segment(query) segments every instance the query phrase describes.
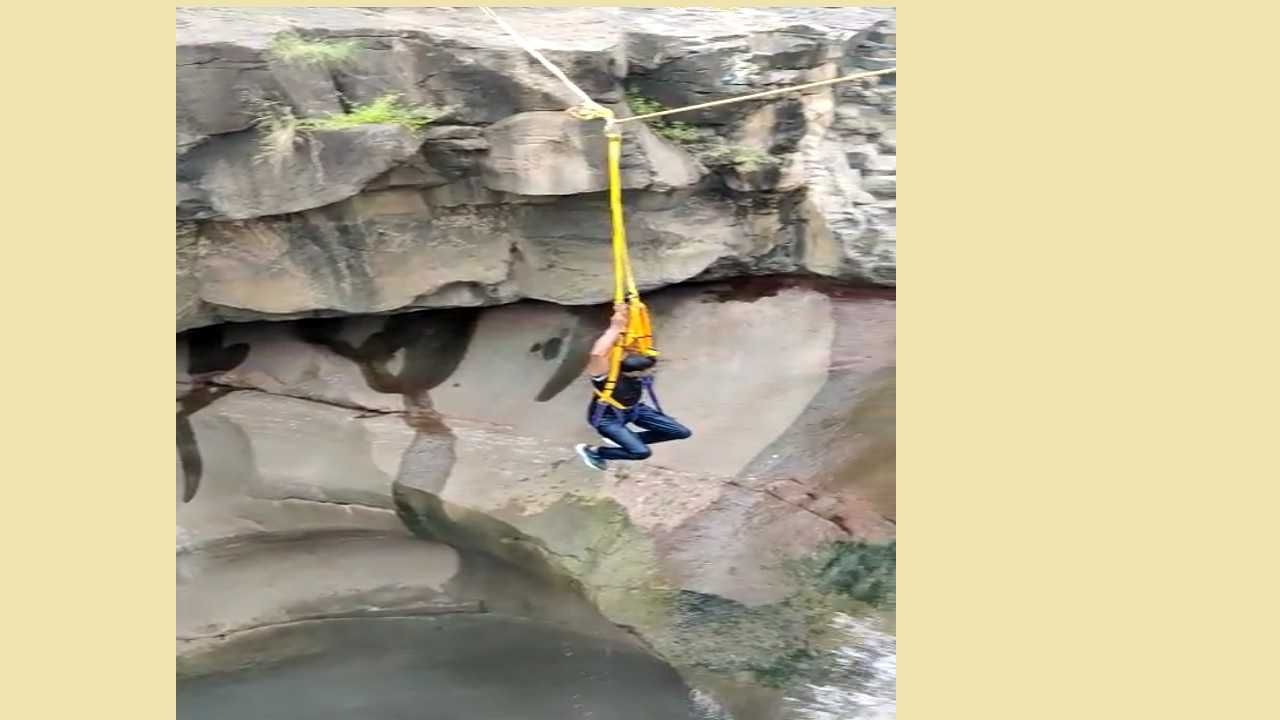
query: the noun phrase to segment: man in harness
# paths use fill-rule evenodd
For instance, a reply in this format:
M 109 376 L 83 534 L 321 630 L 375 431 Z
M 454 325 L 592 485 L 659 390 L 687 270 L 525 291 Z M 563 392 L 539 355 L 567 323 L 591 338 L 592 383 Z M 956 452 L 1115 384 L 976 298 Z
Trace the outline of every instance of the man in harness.
M 599 393 L 604 392 L 609 372 L 609 357 L 614 346 L 627 329 L 628 314 L 625 304 L 617 304 L 609 328 L 598 338 L 592 348 L 587 370 L 595 391 L 588 407 L 588 422 L 604 438 L 614 444 L 592 447 L 581 443 L 575 449 L 586 465 L 597 470 L 606 470 L 608 460 L 643 460 L 651 456 L 650 444 L 685 439 L 691 436 L 690 430 L 663 412 L 653 389 L 653 369 L 657 359 L 638 354 L 628 354 L 623 357 L 618 378 L 612 397 L 622 408 L 601 401 Z M 652 406 L 642 401 L 646 391 L 653 402 Z M 641 428 L 641 433 L 630 429 L 628 424 Z

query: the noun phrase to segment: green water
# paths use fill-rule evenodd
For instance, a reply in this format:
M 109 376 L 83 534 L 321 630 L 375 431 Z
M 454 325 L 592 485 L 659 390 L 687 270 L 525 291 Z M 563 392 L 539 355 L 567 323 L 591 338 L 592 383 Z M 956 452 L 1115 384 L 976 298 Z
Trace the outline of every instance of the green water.
M 566 720 L 678 720 L 708 717 L 692 701 L 689 689 L 671 667 L 629 645 L 585 636 L 547 625 L 489 615 L 471 615 L 425 618 L 345 620 L 311 624 L 289 632 L 307 634 L 307 639 L 322 651 L 268 667 L 178 681 L 177 717 L 183 720 Z

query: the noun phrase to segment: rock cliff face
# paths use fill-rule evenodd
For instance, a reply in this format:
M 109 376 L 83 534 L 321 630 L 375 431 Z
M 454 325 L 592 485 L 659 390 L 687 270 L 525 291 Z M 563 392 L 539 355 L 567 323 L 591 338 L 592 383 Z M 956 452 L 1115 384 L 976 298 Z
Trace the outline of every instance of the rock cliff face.
M 602 302 L 611 289 L 602 123 L 575 120 L 564 112 L 576 99 L 475 9 L 223 9 L 178 10 L 178 325 L 181 330 L 229 320 L 386 312 L 412 308 L 493 305 L 530 297 L 569 305 Z M 640 283 L 648 289 L 695 279 L 800 271 L 883 286 L 894 283 L 896 145 L 892 80 L 876 79 L 677 116 L 674 122 L 626 125 L 624 177 Z M 893 65 L 893 12 L 855 8 L 720 11 L 671 9 L 567 8 L 558 10 L 506 10 L 507 17 L 592 97 L 626 116 L 629 102 L 673 107 Z M 352 120 L 340 126 L 307 124 L 366 107 L 391 93 L 432 119 L 423 127 Z
M 850 616 L 892 624 L 894 507 L 894 87 L 884 80 L 706 111 L 670 123 L 626 125 L 624 178 L 633 261 L 653 314 L 662 358 L 659 388 L 664 408 L 695 431 L 689 441 L 655 446 L 650 461 L 590 472 L 571 453 L 576 442 L 599 442 L 584 421 L 589 397 L 582 375 L 589 345 L 604 328 L 612 284 L 601 128 L 563 113 L 574 98 L 551 76 L 472 9 L 334 9 L 179 9 L 178 160 L 177 527 L 180 671 L 193 676 L 325 652 L 307 624 L 346 618 L 488 614 L 566 628 L 670 663 L 720 717 L 753 720 L 799 717 L 794 692 L 827 682 L 892 702 L 892 680 L 833 654 L 842 642 L 885 648 L 885 639 L 849 640 Z M 709 10 L 569 8 L 502 12 L 591 95 L 616 110 L 681 105 L 893 64 L 893 11 L 858 9 Z

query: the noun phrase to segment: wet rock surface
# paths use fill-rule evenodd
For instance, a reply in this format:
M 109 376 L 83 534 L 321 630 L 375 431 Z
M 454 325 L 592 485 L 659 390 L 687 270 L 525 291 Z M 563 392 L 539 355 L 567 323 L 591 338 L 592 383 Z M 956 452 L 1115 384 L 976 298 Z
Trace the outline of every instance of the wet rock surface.
M 803 675 L 829 633 L 813 629 L 833 612 L 893 612 L 875 552 L 849 566 L 880 583 L 868 595 L 866 579 L 845 584 L 859 592 L 843 594 L 828 583 L 834 548 L 880 547 L 894 538 L 892 409 L 894 354 L 893 293 L 764 278 L 660 291 L 649 296 L 664 350 L 659 388 L 664 408 L 694 430 L 694 440 L 657 446 L 644 464 L 616 463 L 606 474 L 586 469 L 571 452 L 574 442 L 597 442 L 584 420 L 589 393 L 581 374 L 588 346 L 603 327 L 604 311 L 539 303 L 370 317 L 232 325 L 194 330 L 179 337 L 180 450 L 179 507 L 180 588 L 188 637 L 179 641 L 193 668 L 227 667 L 208 637 L 329 613 L 428 605 L 448 614 L 505 594 L 456 590 L 469 568 L 462 555 L 491 558 L 580 603 L 582 611 L 560 620 L 573 628 L 590 616 L 602 633 L 623 632 L 725 703 L 765 687 L 781 708 L 782 689 Z M 547 618 L 565 601 L 524 589 L 520 616 Z M 785 326 L 786 352 L 771 351 Z M 251 597 L 236 598 L 236 588 L 262 588 Z

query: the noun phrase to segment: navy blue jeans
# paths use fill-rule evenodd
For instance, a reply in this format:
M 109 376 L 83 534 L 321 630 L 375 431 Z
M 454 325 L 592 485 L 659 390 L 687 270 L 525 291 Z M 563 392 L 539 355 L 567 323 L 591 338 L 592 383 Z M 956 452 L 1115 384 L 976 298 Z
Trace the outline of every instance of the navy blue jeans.
M 648 446 L 656 443 L 689 438 L 692 434 L 689 429 L 670 417 L 641 402 L 627 412 L 606 410 L 598 423 L 594 427 L 604 437 L 616 443 L 620 447 L 598 446 L 594 452 L 599 458 L 607 460 L 644 460 L 652 455 Z M 641 428 L 642 432 L 636 432 L 627 427 L 629 423 Z

